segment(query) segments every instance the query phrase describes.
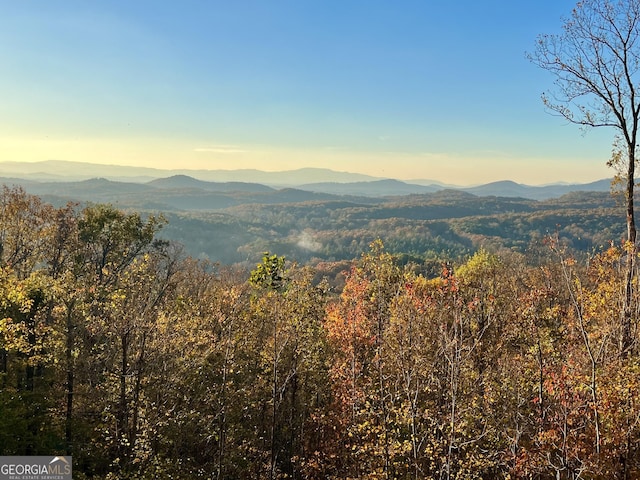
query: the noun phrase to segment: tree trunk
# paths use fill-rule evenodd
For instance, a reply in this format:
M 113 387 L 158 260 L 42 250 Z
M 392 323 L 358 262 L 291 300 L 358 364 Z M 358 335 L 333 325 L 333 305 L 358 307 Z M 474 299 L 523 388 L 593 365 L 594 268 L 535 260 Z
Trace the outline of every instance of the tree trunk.
M 140 349 L 136 365 L 135 380 L 132 399 L 133 407 L 131 425 L 129 431 L 129 443 L 130 449 L 134 450 L 138 434 L 140 405 L 140 399 L 142 387 L 142 381 L 144 372 L 147 335 L 146 332 L 143 332 L 141 342 Z
M 8 356 L 6 349 L 0 347 L 0 375 L 0 386 L 3 390 L 6 386 L 7 380 Z
M 620 354 L 624 357 L 629 354 L 633 344 L 631 327 L 633 318 L 634 278 L 635 268 L 636 244 L 636 237 L 637 235 L 635 223 L 634 201 L 635 171 L 635 156 L 634 145 L 628 147 L 629 149 L 629 154 L 625 196 L 626 200 L 627 245 L 627 256 L 625 276 L 625 292 L 621 323 L 620 348 Z
M 120 378 L 119 406 L 117 420 L 117 436 L 118 444 L 117 449 L 121 459 L 122 464 L 126 466 L 129 456 L 129 449 L 123 440 L 127 440 L 128 422 L 128 404 L 126 382 L 127 384 L 128 366 L 129 336 L 128 333 L 123 333 L 120 338 L 122 351 Z
M 65 441 L 68 455 L 72 454 L 72 421 L 73 411 L 74 389 L 74 373 L 73 356 L 74 334 L 74 328 L 72 315 L 73 309 L 73 301 L 67 305 L 66 332 L 66 347 L 65 351 L 66 367 L 67 380 L 66 389 L 66 404 L 65 427 Z
M 278 345 L 278 320 L 279 312 L 276 312 L 274 316 L 274 321 L 272 339 L 273 339 L 272 380 L 272 412 L 270 435 L 270 461 L 269 480 L 273 480 L 275 478 L 276 470 L 276 465 L 278 458 L 278 449 L 276 445 L 277 422 L 278 416 Z

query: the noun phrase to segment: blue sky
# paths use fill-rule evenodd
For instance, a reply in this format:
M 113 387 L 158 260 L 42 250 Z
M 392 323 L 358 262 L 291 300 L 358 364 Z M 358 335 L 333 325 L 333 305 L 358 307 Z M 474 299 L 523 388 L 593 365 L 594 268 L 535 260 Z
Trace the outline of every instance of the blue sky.
M 34 161 L 54 159 L 163 168 L 284 170 L 305 167 L 321 167 L 401 179 L 432 179 L 460 185 L 507 179 L 535 185 L 557 181 L 584 182 L 612 176 L 605 164 L 610 155 L 613 130 L 593 130 L 587 133 L 544 111 L 539 95 L 552 86 L 552 77 L 526 60 L 525 52 L 533 49 L 537 34 L 557 32 L 575 4 L 569 0 L 541 0 L 537 2 L 477 1 L 388 0 L 156 1 L 35 1 L 3 2 L 0 20 L 0 161 Z

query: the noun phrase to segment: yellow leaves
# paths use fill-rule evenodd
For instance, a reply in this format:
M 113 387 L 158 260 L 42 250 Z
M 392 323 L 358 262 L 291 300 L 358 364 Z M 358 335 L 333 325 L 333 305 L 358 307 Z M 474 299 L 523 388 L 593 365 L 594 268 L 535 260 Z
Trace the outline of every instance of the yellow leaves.
M 1 268 L 0 273 L 0 313 L 3 317 L 0 321 L 0 345 L 7 351 L 27 355 L 30 361 L 42 360 L 40 357 L 45 350 L 44 342 L 50 341 L 51 327 L 45 324 L 41 316 L 41 310 L 46 304 L 46 279 L 38 274 L 33 274 L 26 279 L 22 280 L 17 279 L 10 268 Z
M 52 359 L 52 353 L 48 351 L 47 344 L 54 340 L 51 338 L 52 328 L 42 323 L 37 323 L 30 325 L 26 322 L 22 321 L 15 321 L 10 318 L 4 318 L 0 320 L 0 346 L 9 353 L 15 353 L 27 356 L 26 361 L 28 365 L 35 365 L 44 361 L 48 361 Z
M 479 280 L 495 271 L 500 263 L 499 258 L 495 255 L 488 253 L 485 249 L 480 249 L 464 264 L 457 268 L 456 273 L 462 280 L 467 281 Z
M 16 323 L 10 318 L 4 318 L 0 320 L 0 338 L 2 342 L 2 347 L 9 352 L 29 353 L 30 348 L 26 338 L 28 331 L 24 323 Z

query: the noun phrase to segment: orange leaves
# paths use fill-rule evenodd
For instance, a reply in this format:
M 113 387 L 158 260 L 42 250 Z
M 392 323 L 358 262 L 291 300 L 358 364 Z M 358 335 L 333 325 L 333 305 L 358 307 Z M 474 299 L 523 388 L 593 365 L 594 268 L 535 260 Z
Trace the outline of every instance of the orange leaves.
M 172 264 L 167 254 L 143 247 L 147 229 L 133 217 L 116 216 L 117 222 L 136 220 L 132 229 L 118 230 L 118 253 L 102 264 L 93 249 L 81 252 L 53 278 L 47 273 L 22 276 L 7 267 L 0 269 L 0 346 L 8 364 L 0 379 L 14 386 L 34 366 L 51 367 L 51 382 L 40 382 L 41 390 L 57 402 L 50 410 L 57 426 L 64 417 L 62 394 L 77 392 L 72 418 L 87 432 L 76 445 L 95 445 L 91 451 L 105 466 L 131 459 L 132 476 L 154 476 L 136 469 L 159 457 L 159 465 L 176 465 L 177 475 L 233 478 L 387 478 L 470 478 L 554 478 L 556 474 L 600 478 L 623 478 L 620 459 L 627 461 L 629 478 L 639 477 L 636 446 L 640 444 L 640 365 L 636 352 L 622 360 L 617 353 L 618 316 L 624 281 L 624 249 L 613 247 L 590 259 L 588 266 L 577 260 L 549 261 L 542 266 L 526 264 L 523 257 L 478 252 L 460 266 L 445 265 L 439 277 L 430 279 L 398 266 L 378 241 L 347 274 L 342 295 L 329 305 L 326 287 L 313 281 L 313 272 L 298 267 L 285 269 L 280 258 L 267 255 L 257 283 L 270 288 L 252 288 L 251 282 L 193 260 Z M 97 239 L 90 245 L 108 247 L 109 238 L 95 221 Z M 137 246 L 141 247 L 132 258 L 121 258 Z M 66 375 L 76 373 L 73 386 Z

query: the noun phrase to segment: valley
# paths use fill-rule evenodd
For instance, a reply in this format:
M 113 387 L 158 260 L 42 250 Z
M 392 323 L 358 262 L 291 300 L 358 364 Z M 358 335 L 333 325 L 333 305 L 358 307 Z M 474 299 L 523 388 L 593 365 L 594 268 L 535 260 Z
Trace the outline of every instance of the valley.
M 461 259 L 484 247 L 492 251 L 511 250 L 533 254 L 546 236 L 556 235 L 569 247 L 584 254 L 598 250 L 612 242 L 617 244 L 624 235 L 624 219 L 616 199 L 610 193 L 610 181 L 604 180 L 583 185 L 560 184 L 536 187 L 506 181 L 469 187 L 411 183 L 388 179 L 363 178 L 355 174 L 318 169 L 284 172 L 218 172 L 195 172 L 200 178 L 176 172 L 79 164 L 74 171 L 72 162 L 42 162 L 28 170 L 17 170 L 9 164 L 0 164 L 1 181 L 8 186 L 16 185 L 58 207 L 70 202 L 111 204 L 120 209 L 148 214 L 162 214 L 168 222 L 160 233 L 160 237 L 183 244 L 187 255 L 225 265 L 238 264 L 251 265 L 260 259 L 262 252 L 269 251 L 301 263 L 333 262 L 357 258 L 375 239 L 381 239 L 389 251 L 407 261 L 439 264 L 445 259 Z M 322 181 L 307 184 L 311 173 Z M 266 179 L 272 183 L 255 183 L 255 179 Z M 108 177 L 90 177 L 91 173 L 104 174 Z

